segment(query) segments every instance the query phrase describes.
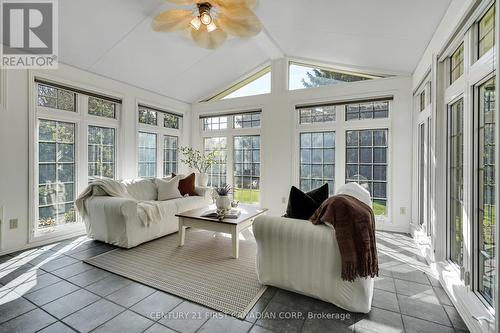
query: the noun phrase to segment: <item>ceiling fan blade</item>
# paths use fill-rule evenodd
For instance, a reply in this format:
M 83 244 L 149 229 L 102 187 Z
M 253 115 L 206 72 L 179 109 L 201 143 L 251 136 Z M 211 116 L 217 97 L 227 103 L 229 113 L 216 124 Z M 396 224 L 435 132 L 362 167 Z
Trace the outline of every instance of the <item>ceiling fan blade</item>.
M 210 2 L 215 5 L 221 7 L 228 9 L 233 9 L 241 7 L 254 8 L 257 4 L 258 0 L 211 0 Z
M 250 11 L 250 16 L 247 12 L 245 17 L 233 17 L 229 16 L 226 12 L 221 12 L 218 17 L 216 21 L 216 25 L 221 29 L 232 35 L 239 37 L 251 37 L 256 35 L 260 32 L 262 28 L 261 23 L 257 16 Z
M 204 25 L 198 30 L 192 29 L 191 34 L 194 41 L 201 47 L 208 49 L 215 49 L 222 45 L 227 38 L 227 34 L 219 28 L 209 33 Z
M 197 3 L 197 0 L 167 0 L 168 2 L 173 3 L 179 5 L 189 5 Z
M 192 12 L 193 11 L 185 10 L 172 9 L 161 13 L 154 18 L 152 24 L 153 30 L 158 31 L 166 32 L 173 31 L 182 30 L 188 27 L 190 22 L 193 19 Z

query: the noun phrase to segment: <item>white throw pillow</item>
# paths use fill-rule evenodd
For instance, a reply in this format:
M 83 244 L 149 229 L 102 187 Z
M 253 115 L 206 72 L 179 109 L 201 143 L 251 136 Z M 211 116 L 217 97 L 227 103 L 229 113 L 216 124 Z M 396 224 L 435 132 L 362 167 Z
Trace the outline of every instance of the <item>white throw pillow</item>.
M 178 188 L 180 178 L 182 177 L 177 176 L 170 179 L 171 180 L 155 179 L 158 190 L 158 201 L 162 201 L 169 200 L 177 198 L 181 198 L 182 196 Z

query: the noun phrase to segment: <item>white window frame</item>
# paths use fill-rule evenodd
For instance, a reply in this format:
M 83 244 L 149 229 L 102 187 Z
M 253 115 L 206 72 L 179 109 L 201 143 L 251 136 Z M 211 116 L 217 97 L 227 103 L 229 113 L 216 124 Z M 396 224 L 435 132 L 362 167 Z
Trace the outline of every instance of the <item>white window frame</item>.
M 227 139 L 227 147 L 226 152 L 227 156 L 226 161 L 226 181 L 232 188 L 234 184 L 234 137 L 245 136 L 260 136 L 261 140 L 260 151 L 260 175 L 259 177 L 260 181 L 259 185 L 260 197 L 262 201 L 262 185 L 263 181 L 262 172 L 263 159 L 262 148 L 262 139 L 261 130 L 264 119 L 262 111 L 253 109 L 255 110 L 235 110 L 225 113 L 203 114 L 198 117 L 199 127 L 199 132 L 201 140 L 200 144 L 203 151 L 204 151 L 204 144 L 205 138 L 226 137 Z M 246 113 L 253 113 L 255 112 L 261 112 L 261 126 L 252 128 L 234 128 L 234 116 Z M 219 117 L 221 116 L 227 116 L 228 125 L 227 129 L 217 130 L 203 130 L 203 118 L 208 117 Z
M 292 160 L 293 162 L 292 170 L 293 184 L 298 187 L 300 186 L 300 134 L 310 132 L 322 132 L 331 131 L 335 132 L 335 161 L 334 182 L 335 186 L 334 193 L 346 182 L 345 172 L 346 158 L 346 132 L 352 130 L 369 130 L 388 129 L 387 146 L 387 216 L 376 216 L 376 222 L 380 224 L 390 224 L 392 217 L 392 147 L 392 123 L 391 118 L 394 111 L 392 96 L 382 95 L 384 96 L 354 96 L 343 101 L 321 100 L 312 102 L 309 100 L 295 102 L 291 111 L 293 113 L 294 131 Z M 388 118 L 363 119 L 345 120 L 345 105 L 361 101 L 380 100 L 387 99 L 389 104 L 389 111 Z M 307 105 L 321 105 L 324 104 L 337 104 L 336 111 L 336 120 L 332 122 L 322 123 L 300 124 L 300 116 L 296 106 Z
M 135 174 L 139 178 L 139 167 L 138 169 L 139 157 L 138 145 L 139 139 L 139 132 L 144 132 L 156 134 L 156 178 L 162 178 L 167 175 L 163 175 L 163 169 L 164 137 L 165 135 L 177 137 L 178 148 L 184 145 L 183 135 L 184 121 L 185 114 L 183 112 L 162 106 L 155 103 L 137 99 L 134 117 L 136 126 L 135 131 L 135 149 L 136 153 Z M 139 122 L 139 106 L 148 107 L 157 111 L 157 125 L 144 124 Z M 173 114 L 179 116 L 179 128 L 177 129 L 168 128 L 164 127 L 164 114 Z M 177 158 L 178 171 L 179 171 L 180 161 L 180 157 L 178 153 Z
M 122 104 L 117 103 L 115 119 L 107 118 L 88 114 L 88 95 L 85 95 L 84 91 L 95 92 L 104 96 L 113 96 L 114 99 L 123 100 L 123 96 L 117 96 L 113 93 L 99 88 L 84 85 L 60 78 L 51 76 L 33 71 L 29 71 L 29 80 L 30 84 L 29 93 L 30 101 L 29 105 L 30 109 L 29 126 L 30 130 L 29 161 L 30 168 L 29 183 L 29 198 L 31 203 L 29 211 L 28 241 L 35 244 L 43 241 L 61 239 L 84 233 L 85 227 L 81 218 L 77 213 L 77 222 L 51 230 L 38 230 L 38 127 L 38 119 L 75 123 L 75 167 L 74 171 L 75 183 L 75 197 L 85 189 L 88 184 L 88 126 L 110 127 L 115 129 L 115 178 L 121 178 L 121 167 L 118 162 L 120 161 Z M 38 92 L 37 88 L 38 84 L 35 79 L 53 83 L 82 91 L 81 93 L 76 92 L 76 99 L 75 112 L 49 108 L 38 106 Z
M 436 228 L 436 234 L 435 238 L 446 241 L 436 245 L 439 251 L 440 270 L 445 271 L 447 276 L 443 283 L 445 288 L 450 292 L 458 305 L 457 309 L 466 316 L 465 320 L 469 326 L 473 326 L 479 331 L 488 331 L 488 321 L 475 320 L 469 316 L 492 318 L 495 314 L 495 309 L 484 301 L 480 294 L 476 292 L 477 276 L 475 257 L 478 250 L 477 237 L 476 215 L 474 198 L 477 194 L 477 184 L 474 180 L 476 170 L 473 162 L 474 138 L 475 125 L 473 121 L 473 115 L 476 110 L 475 89 L 476 85 L 495 73 L 497 78 L 496 82 L 498 91 L 498 83 L 497 62 L 494 57 L 500 41 L 496 38 L 495 46 L 477 60 L 477 26 L 478 22 L 495 1 L 484 1 L 471 13 L 461 30 L 456 33 L 456 38 L 449 43 L 438 58 L 437 70 L 444 75 L 438 75 L 439 80 L 444 79 L 444 87 L 440 98 L 442 102 L 436 112 L 435 132 L 438 137 L 439 127 L 447 123 L 443 112 L 455 101 L 462 97 L 464 98 L 464 223 L 463 229 L 464 241 L 464 257 L 463 268 L 460 269 L 450 261 L 450 232 L 448 213 L 447 191 L 439 191 L 438 203 L 435 207 L 438 218 L 445 218 L 446 226 Z M 464 74 L 450 85 L 449 59 L 454 49 L 463 42 L 464 44 Z M 448 162 L 447 149 L 447 140 L 440 140 L 436 146 L 440 153 L 439 159 L 447 162 L 436 165 L 436 173 L 447 175 Z M 436 188 L 444 185 L 443 180 L 436 179 Z M 495 30 L 498 38 L 498 18 Z M 498 115 L 498 94 L 496 109 Z M 498 232 L 498 223 L 495 228 Z M 498 11 L 498 0 L 496 5 Z M 497 264 L 499 259 L 497 254 Z

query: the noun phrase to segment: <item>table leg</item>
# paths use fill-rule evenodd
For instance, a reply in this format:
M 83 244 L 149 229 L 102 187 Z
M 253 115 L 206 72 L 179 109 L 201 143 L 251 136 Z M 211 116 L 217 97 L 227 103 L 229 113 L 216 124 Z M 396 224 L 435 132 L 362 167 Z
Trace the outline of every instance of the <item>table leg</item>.
M 237 259 L 239 256 L 239 232 L 236 227 L 232 231 L 232 250 L 233 258 Z
M 179 246 L 184 246 L 185 240 L 185 233 L 186 227 L 184 227 L 182 222 L 182 218 L 179 218 Z

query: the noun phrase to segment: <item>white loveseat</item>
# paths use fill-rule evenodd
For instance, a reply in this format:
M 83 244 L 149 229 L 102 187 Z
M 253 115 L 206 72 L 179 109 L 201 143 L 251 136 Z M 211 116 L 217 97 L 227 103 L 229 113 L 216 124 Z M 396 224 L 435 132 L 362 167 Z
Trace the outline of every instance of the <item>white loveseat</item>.
M 260 216 L 254 221 L 253 228 L 258 250 L 257 257 L 257 271 L 259 280 L 262 284 L 269 285 L 299 293 L 329 302 L 349 311 L 368 313 L 371 308 L 374 282 L 374 278 L 359 278 L 352 282 L 348 282 L 341 279 L 341 263 L 340 254 L 333 227 L 328 225 L 314 225 L 308 221 L 280 217 Z M 351 195 L 372 206 L 369 193 L 359 185 L 351 183 L 341 187 L 337 193 Z
M 121 247 L 128 248 L 134 247 L 140 244 L 178 231 L 178 219 L 174 214 L 184 211 L 209 205 L 210 201 L 208 188 L 196 188 L 196 192 L 201 196 L 192 196 L 163 201 L 158 201 L 163 212 L 161 220 L 146 226 L 139 220 L 137 205 L 137 201 L 156 201 L 158 197 L 158 191 L 153 179 L 120 180 L 125 187 L 133 199 L 107 196 L 103 191 L 95 188 L 93 195 L 84 202 L 87 214 L 84 220 L 88 236 L 94 239 Z

